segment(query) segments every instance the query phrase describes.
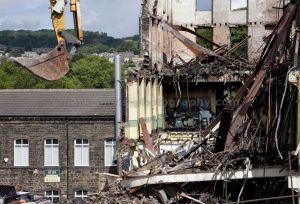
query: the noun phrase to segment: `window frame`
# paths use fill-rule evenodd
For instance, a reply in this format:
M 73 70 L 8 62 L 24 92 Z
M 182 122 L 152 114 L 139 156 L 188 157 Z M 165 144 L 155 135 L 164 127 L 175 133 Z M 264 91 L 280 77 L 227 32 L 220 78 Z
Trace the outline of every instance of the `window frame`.
M 234 8 L 233 9 L 233 5 L 232 1 L 234 0 L 230 0 L 230 10 L 233 11 L 246 10 L 248 9 L 248 1 L 247 0 L 243 0 L 246 2 L 246 7 Z
M 201 10 L 203 9 L 198 9 L 198 2 L 202 1 L 204 0 L 196 0 L 195 2 L 196 6 L 195 4 L 196 12 L 213 12 L 213 0 L 209 0 L 210 2 L 210 11 L 209 9 Z
M 81 200 L 83 201 L 85 198 L 88 198 L 87 194 L 88 196 L 88 191 L 83 189 L 84 190 L 79 190 L 75 191 L 75 200 L 78 200 L 76 199 Z M 81 192 L 80 196 L 79 194 L 78 196 L 77 192 Z M 86 192 L 86 195 L 84 195 L 84 192 Z
M 82 138 L 78 139 L 78 138 L 74 140 L 74 166 L 77 167 L 89 167 L 90 165 L 90 143 L 89 139 L 85 139 Z M 88 159 L 87 164 L 84 164 L 83 166 L 83 151 L 84 147 L 88 147 Z M 80 148 L 81 150 L 81 159 L 80 164 L 79 166 L 77 161 L 76 163 L 76 152 L 77 148 Z M 77 144 L 77 140 L 81 140 L 81 144 Z M 86 144 L 84 144 L 84 141 L 87 140 L 88 143 Z
M 235 46 L 237 44 L 241 42 L 241 40 L 245 39 L 248 35 L 249 29 L 248 31 L 248 26 L 237 26 L 233 27 L 229 27 L 230 37 L 230 46 L 231 48 Z M 244 48 L 245 49 L 245 53 L 241 53 L 245 55 L 243 56 L 244 55 L 239 55 L 237 56 L 241 57 L 245 59 L 247 59 L 249 58 L 248 51 L 249 46 L 248 42 L 246 42 L 233 52 L 231 53 L 236 53 L 239 49 L 240 51 Z M 237 33 L 238 31 L 238 29 L 243 29 L 245 30 L 244 35 L 244 37 L 241 37 L 243 35 L 240 35 L 240 39 L 240 40 L 234 43 L 233 41 L 234 37 L 235 35 L 233 34 L 235 29 Z
M 44 142 L 44 166 L 51 167 L 56 167 L 60 166 L 60 157 L 59 152 L 60 154 L 59 147 L 59 140 L 57 139 L 45 139 Z M 46 164 L 46 146 L 50 147 L 51 149 L 51 165 Z M 58 147 L 58 156 L 57 160 L 58 162 L 57 166 L 56 164 L 53 164 L 53 153 L 54 149 L 52 148 L 57 147 Z M 51 140 L 51 144 L 47 144 L 47 140 Z M 57 144 L 54 144 L 54 140 L 57 140 Z
M 106 155 L 107 157 L 106 150 L 107 145 L 108 147 L 112 147 L 112 158 L 113 158 L 116 152 L 116 140 L 114 139 L 105 139 L 104 144 L 104 166 L 107 167 L 113 167 L 118 165 L 116 164 L 112 161 L 112 164 L 107 164 L 107 162 Z M 112 141 L 112 144 L 107 144 L 108 141 Z
M 205 32 L 211 35 L 207 36 L 209 37 L 202 35 L 202 36 L 206 38 L 212 42 L 213 42 L 214 34 L 214 29 L 213 27 L 205 26 L 199 26 L 194 28 L 195 32 L 199 34 L 200 36 L 201 34 L 201 30 L 205 31 L 205 30 L 210 32 Z M 206 48 L 209 49 L 213 50 L 214 45 L 211 43 L 207 42 L 207 41 L 200 38 L 196 37 L 196 43 L 201 46 Z M 210 46 L 206 46 L 205 43 L 208 45 Z
M 14 166 L 17 167 L 28 167 L 29 165 L 29 141 L 28 139 L 15 139 L 14 142 Z M 20 165 L 16 164 L 17 159 L 16 158 L 16 147 L 21 147 L 21 155 L 22 153 L 21 162 L 19 162 L 23 164 Z M 23 148 L 27 148 L 27 157 L 26 164 L 24 164 L 24 152 Z M 17 144 L 17 141 L 19 140 L 22 142 L 19 144 Z M 28 142 L 24 144 L 24 141 L 26 141 Z
M 57 202 L 54 202 L 54 198 L 58 198 L 58 202 L 57 203 L 59 203 L 60 197 L 59 191 L 55 190 L 47 190 L 44 192 L 44 196 L 47 198 L 51 198 L 51 202 L 55 203 Z M 51 195 L 47 195 L 47 192 L 51 192 Z M 57 192 L 57 195 L 54 194 L 54 192 Z

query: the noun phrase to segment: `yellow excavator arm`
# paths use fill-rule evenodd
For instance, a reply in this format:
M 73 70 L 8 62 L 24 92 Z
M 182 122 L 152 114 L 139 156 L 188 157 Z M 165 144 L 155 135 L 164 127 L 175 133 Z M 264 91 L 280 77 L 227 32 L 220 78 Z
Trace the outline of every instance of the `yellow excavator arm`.
M 56 36 L 58 43 L 64 41 L 65 39 L 61 32 L 65 29 L 65 15 L 64 8 L 66 3 L 67 5 L 67 0 L 50 0 L 51 10 L 51 17 L 53 26 Z M 70 0 L 70 10 L 73 14 L 74 27 L 76 36 L 79 41 L 83 41 L 83 33 L 81 21 L 80 8 L 80 0 Z
M 15 58 L 14 61 L 30 71 L 34 74 L 39 77 L 50 81 L 57 80 L 64 76 L 68 72 L 69 68 L 69 63 L 76 50 L 76 48 L 82 44 L 83 38 L 83 31 L 81 22 L 80 9 L 80 0 L 70 0 L 70 10 L 73 14 L 74 28 L 75 32 L 75 36 L 65 31 L 65 12 L 64 10 L 65 6 L 68 2 L 68 0 L 50 0 L 51 16 L 53 26 L 55 34 L 57 39 L 58 45 L 51 51 L 47 54 L 43 56 L 36 58 Z

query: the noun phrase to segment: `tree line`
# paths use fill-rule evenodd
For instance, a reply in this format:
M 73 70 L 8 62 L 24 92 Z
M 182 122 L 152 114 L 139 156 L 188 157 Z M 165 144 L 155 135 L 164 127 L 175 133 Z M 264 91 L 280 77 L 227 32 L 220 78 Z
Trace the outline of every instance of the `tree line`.
M 123 38 L 115 38 L 107 35 L 107 33 L 101 32 L 85 31 L 84 36 L 84 44 L 78 49 L 78 53 L 87 55 L 90 54 L 106 52 L 123 52 L 130 51 L 139 54 L 139 36 L 137 35 L 131 37 Z M 11 31 L 0 31 L 0 43 L 9 47 L 9 49 L 18 49 L 25 51 L 32 51 L 33 48 L 54 48 L 57 44 L 55 36 L 53 30 L 42 29 L 44 30 L 32 31 L 25 30 Z M 71 33 L 75 32 L 72 30 L 66 30 Z M 13 51 L 16 52 L 16 50 Z
M 126 38 L 121 38 L 119 39 L 109 36 L 105 33 L 86 31 L 84 44 L 78 49 L 70 64 L 70 70 L 68 74 L 60 80 L 53 82 L 48 82 L 37 77 L 25 69 L 1 56 L 0 57 L 0 89 L 55 89 L 59 88 L 70 89 L 101 88 L 114 88 L 114 65 L 105 58 L 94 55 L 94 53 L 111 52 L 122 52 L 131 51 L 139 55 L 139 37 L 138 35 Z M 0 31 L 0 44 L 8 46 L 8 51 L 12 57 L 18 57 L 25 51 L 32 51 L 33 48 L 54 48 L 57 44 L 56 39 L 52 30 L 46 30 L 32 31 L 21 30 L 17 31 Z M 124 65 L 125 70 L 126 65 Z
M 25 69 L 14 63 L 4 58 L 0 60 L 0 89 L 55 89 L 59 88 L 68 89 L 74 89 L 97 88 L 114 88 L 114 65 L 106 59 L 98 56 L 92 55 L 84 56 L 75 56 L 72 61 L 70 65 L 70 69 L 69 73 L 58 81 L 51 82 L 43 80 L 35 76 L 31 73 Z

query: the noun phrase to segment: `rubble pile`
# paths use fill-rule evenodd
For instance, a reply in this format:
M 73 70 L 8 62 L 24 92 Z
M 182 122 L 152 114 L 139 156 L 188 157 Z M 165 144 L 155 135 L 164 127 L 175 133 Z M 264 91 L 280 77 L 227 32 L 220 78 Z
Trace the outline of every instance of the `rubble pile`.
M 250 74 L 251 68 L 243 66 L 242 64 L 233 64 L 228 62 L 228 64 L 217 60 L 210 62 L 201 62 L 200 60 L 194 59 L 192 61 L 172 67 L 166 65 L 162 70 L 160 74 L 165 77 L 183 77 L 190 80 L 195 81 L 199 80 L 210 81 L 232 81 L 236 80 L 236 81 L 240 80 L 242 81 L 246 79 Z
M 163 154 L 158 154 L 159 138 L 150 141 L 144 133 L 145 148 L 139 152 L 140 159 L 148 162 L 132 171 L 122 172 L 122 179 L 116 192 L 111 188 L 99 194 L 100 203 L 157 203 L 237 203 L 250 200 L 255 203 L 265 203 L 267 199 L 272 203 L 290 203 L 295 195 L 287 187 L 287 183 L 284 178 L 266 177 L 267 167 L 279 167 L 284 171 L 290 171 L 297 167 L 297 157 L 290 152 L 297 148 L 296 137 L 296 116 L 294 112 L 297 106 L 295 98 L 297 94 L 297 87 L 288 84 L 289 74 L 297 68 L 298 56 L 294 52 L 298 53 L 296 46 L 295 23 L 298 6 L 296 1 L 291 1 L 284 11 L 283 16 L 269 37 L 261 57 L 252 74 L 243 75 L 246 79 L 242 87 L 237 90 L 236 96 L 228 103 L 221 114 L 215 118 L 205 130 L 199 132 L 199 138 L 193 141 L 187 141 L 174 151 L 169 151 Z M 212 53 L 207 55 L 216 59 L 204 64 L 197 59 L 185 64 L 162 70 L 165 76 L 177 76 L 196 77 L 200 75 L 214 75 L 218 78 L 228 72 L 228 67 L 234 72 L 242 70 L 241 66 L 224 62 L 224 58 Z M 263 171 L 263 179 L 255 178 L 255 172 L 252 179 L 248 179 L 249 171 Z M 231 175 L 238 175 L 240 171 L 242 178 L 227 180 Z M 192 176 L 196 174 L 200 178 L 192 177 L 196 181 L 189 180 L 188 175 Z M 202 183 L 196 182 L 197 178 Z

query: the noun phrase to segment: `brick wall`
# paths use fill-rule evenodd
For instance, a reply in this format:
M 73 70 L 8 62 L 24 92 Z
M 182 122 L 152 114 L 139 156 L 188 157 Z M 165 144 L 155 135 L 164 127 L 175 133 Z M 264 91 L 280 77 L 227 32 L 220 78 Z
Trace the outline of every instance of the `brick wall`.
M 59 191 L 62 198 L 66 198 L 69 193 L 69 198 L 73 198 L 76 190 L 87 190 L 90 192 L 98 192 L 99 173 L 104 172 L 116 173 L 116 168 L 112 167 L 104 167 L 104 143 L 105 139 L 114 138 L 114 118 L 64 118 L 0 118 L 0 184 L 14 185 L 17 190 L 31 190 L 36 194 L 43 195 L 45 191 L 51 189 Z M 90 164 L 89 167 L 74 167 L 74 139 L 89 139 Z M 60 167 L 44 167 L 44 139 L 59 139 L 59 157 Z M 29 167 L 14 167 L 14 139 L 29 139 Z M 60 179 L 60 183 L 44 183 L 44 170 L 60 169 L 61 174 Z M 9 159 L 7 163 L 4 162 L 4 157 Z

